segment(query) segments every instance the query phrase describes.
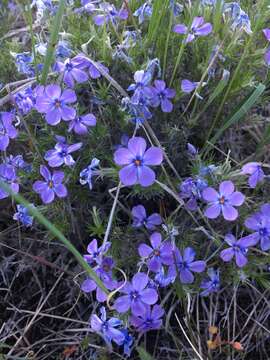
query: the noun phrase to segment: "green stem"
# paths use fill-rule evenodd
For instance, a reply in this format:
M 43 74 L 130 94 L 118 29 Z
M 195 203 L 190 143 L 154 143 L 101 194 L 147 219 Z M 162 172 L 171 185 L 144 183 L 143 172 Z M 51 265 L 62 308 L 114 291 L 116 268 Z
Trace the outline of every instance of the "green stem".
M 108 295 L 109 293 L 103 283 L 99 278 L 94 271 L 88 264 L 84 259 L 80 253 L 67 238 L 63 235 L 59 229 L 42 215 L 37 208 L 34 207 L 20 195 L 13 192 L 11 188 L 7 184 L 0 180 L 0 187 L 14 198 L 16 202 L 22 205 L 27 208 L 30 214 L 35 218 L 57 238 L 62 242 L 65 246 L 74 256 L 78 262 L 86 272 L 88 276 L 92 278 L 98 286 L 100 288 Z
M 57 44 L 59 33 L 62 23 L 65 7 L 65 0 L 60 0 L 59 3 L 58 9 L 54 19 L 51 33 L 49 43 L 48 49 L 47 50 L 42 73 L 41 82 L 44 85 L 46 82 L 50 67 L 53 61 L 54 56 L 55 48 Z

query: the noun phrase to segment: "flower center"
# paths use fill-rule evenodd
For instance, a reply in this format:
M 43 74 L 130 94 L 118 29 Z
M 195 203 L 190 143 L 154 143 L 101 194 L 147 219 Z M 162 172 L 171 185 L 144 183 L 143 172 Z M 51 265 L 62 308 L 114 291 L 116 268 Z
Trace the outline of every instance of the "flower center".
M 56 99 L 54 104 L 56 108 L 59 108 L 61 105 L 61 100 L 60 102 L 57 98 L 57 101 Z
M 222 206 L 224 204 L 226 200 L 224 196 L 222 196 L 219 198 L 219 202 Z
M 139 298 L 139 293 L 136 291 L 132 291 L 130 294 L 131 299 L 135 301 Z
M 140 159 L 136 159 L 134 162 L 136 166 L 141 166 L 142 161 Z
M 50 180 L 48 183 L 49 188 L 53 188 L 53 182 Z
M 155 256 L 160 256 L 160 250 L 156 249 L 155 249 L 153 253 L 154 253 Z
M 260 236 L 267 236 L 268 235 L 268 231 L 267 228 L 263 227 L 264 228 L 260 228 L 259 233 Z

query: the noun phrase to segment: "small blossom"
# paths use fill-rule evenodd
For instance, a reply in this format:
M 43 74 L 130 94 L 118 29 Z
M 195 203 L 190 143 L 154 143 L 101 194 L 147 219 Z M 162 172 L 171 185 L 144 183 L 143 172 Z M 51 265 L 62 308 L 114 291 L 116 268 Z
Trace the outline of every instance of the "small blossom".
M 0 180 L 10 186 L 11 190 L 15 193 L 18 193 L 19 191 L 19 186 L 15 168 L 12 166 L 8 164 L 0 164 Z M 8 197 L 10 195 L 0 187 L 0 200 Z
M 210 268 L 207 272 L 209 279 L 204 279 L 201 283 L 200 287 L 203 289 L 205 289 L 201 292 L 201 296 L 207 296 L 210 294 L 218 291 L 220 287 L 220 281 L 219 270 L 215 270 L 212 268 Z
M 198 177 L 198 178 L 194 179 L 192 178 L 188 178 L 182 182 L 181 186 L 180 187 L 180 193 L 179 195 L 181 199 L 188 199 L 186 206 L 190 211 L 194 211 L 197 210 L 198 206 L 197 202 L 198 200 L 202 200 L 202 193 L 205 188 L 207 188 L 208 184 L 207 181 Z
M 14 214 L 13 219 L 18 221 L 23 225 L 26 227 L 28 227 L 32 226 L 33 222 L 33 218 L 29 213 L 29 212 L 28 208 L 27 208 L 22 205 L 17 205 L 17 212 Z M 29 204 L 32 206 L 33 208 L 33 204 Z
M 155 87 L 150 87 L 151 97 L 150 96 L 151 104 L 153 107 L 157 107 L 160 105 L 163 112 L 167 113 L 172 111 L 173 107 L 173 105 L 170 99 L 174 98 L 176 94 L 175 90 L 168 88 L 166 88 L 166 84 L 164 81 L 160 80 L 155 80 L 154 83 Z
M 134 93 L 131 98 L 132 103 L 135 104 L 139 104 L 139 102 L 141 98 L 146 96 L 147 94 L 147 90 L 149 90 L 148 86 L 150 82 L 152 77 L 151 72 L 142 70 L 140 70 L 135 72 L 134 77 L 135 83 L 133 83 L 129 86 L 127 90 L 129 91 L 133 91 Z
M 87 252 L 89 253 L 83 256 L 85 261 L 90 265 L 97 264 L 101 264 L 104 253 L 105 255 L 109 249 L 111 245 L 110 241 L 109 243 L 108 241 L 105 246 L 103 245 L 99 247 L 96 239 L 93 239 L 89 244 L 87 247 Z
M 92 190 L 92 177 L 100 174 L 100 171 L 96 169 L 99 166 L 100 160 L 93 158 L 89 166 L 81 171 L 80 174 L 80 183 L 83 185 L 88 184 L 90 190 Z
M 133 278 L 131 283 L 129 282 L 119 291 L 126 295 L 117 298 L 114 304 L 114 308 L 120 313 L 127 312 L 131 307 L 131 313 L 137 316 L 145 314 L 146 309 L 147 305 L 151 305 L 156 303 L 158 299 L 158 295 L 155 289 L 147 288 L 149 280 L 148 276 L 145 274 L 140 272 L 135 274 Z
M 156 330 L 161 328 L 162 324 L 162 318 L 164 314 L 164 311 L 160 305 L 154 305 L 152 308 L 148 305 L 146 309 L 145 313 L 138 316 L 132 315 L 130 319 L 131 324 L 135 327 L 138 332 L 142 333 L 146 332 L 150 330 Z
M 149 230 L 154 230 L 156 226 L 160 225 L 162 223 L 162 219 L 160 215 L 158 213 L 154 213 L 147 217 L 146 211 L 143 205 L 137 205 L 137 206 L 133 207 L 131 213 L 132 211 L 133 222 L 132 226 L 135 227 L 139 227 L 144 226 Z
M 117 21 L 122 20 L 126 20 L 128 17 L 128 10 L 124 9 L 117 10 L 114 5 L 107 3 L 102 3 L 101 2 L 100 7 L 98 10 L 101 14 L 94 16 L 94 21 L 96 25 L 101 26 L 110 21 L 111 22 L 115 25 L 117 24 Z
M 124 342 L 125 338 L 125 336 L 122 331 L 118 329 L 122 324 L 121 320 L 118 319 L 113 317 L 109 319 L 107 319 L 106 312 L 105 308 L 103 306 L 100 311 L 100 317 L 99 317 L 95 314 L 91 316 L 91 320 L 90 321 L 92 330 L 100 334 L 103 338 L 107 344 L 111 345 L 111 341 L 113 341 L 117 344 L 120 345 Z
M 204 215 L 209 218 L 213 219 L 217 218 L 220 214 L 222 212 L 224 218 L 229 221 L 234 221 L 238 216 L 238 211 L 233 206 L 240 206 L 244 203 L 245 197 L 242 193 L 234 190 L 234 184 L 230 181 L 225 181 L 220 184 L 219 189 L 219 193 L 214 189 L 210 187 L 204 189 L 202 194 L 205 201 L 209 202 L 209 207 L 205 210 Z
M 77 56 L 72 59 L 67 59 L 63 62 L 58 61 L 55 65 L 55 70 L 58 72 L 63 74 L 63 80 L 66 85 L 72 88 L 75 86 L 75 82 L 80 83 L 82 83 L 88 80 L 88 76 L 86 72 L 85 72 L 81 69 L 80 68 L 81 62 L 84 60 L 79 56 Z
M 157 272 L 154 279 L 156 284 L 161 287 L 166 287 L 170 284 L 172 284 L 175 280 L 176 276 L 165 272 L 164 267 L 161 267 L 159 271 L 160 272 Z
M 17 131 L 13 125 L 14 118 L 14 114 L 10 112 L 0 112 L 0 149 L 1 151 L 5 151 L 9 145 L 10 139 L 12 139 L 16 138 L 18 134 Z
M 247 175 L 251 175 L 250 176 L 248 180 L 248 183 L 251 188 L 255 188 L 256 187 L 258 183 L 262 182 L 265 176 L 260 163 L 256 162 L 250 162 L 252 163 L 248 163 L 242 167 L 241 175 L 242 174 Z
M 60 141 L 55 145 L 54 149 L 50 150 L 47 151 L 44 157 L 46 161 L 48 161 L 49 166 L 54 167 L 58 167 L 64 164 L 68 166 L 71 166 L 75 164 L 75 162 L 72 156 L 71 157 L 71 153 L 80 149 L 82 145 L 82 143 L 78 143 L 70 145 L 65 142 Z
M 147 259 L 147 265 L 150 271 L 157 272 L 161 269 L 162 265 L 171 265 L 173 262 L 173 252 L 172 245 L 168 242 L 162 242 L 162 238 L 160 233 L 156 232 L 150 236 L 151 247 L 146 244 L 141 244 L 138 249 L 139 255 L 143 258 Z
M 38 180 L 34 182 L 33 186 L 33 190 L 40 195 L 41 199 L 42 199 L 43 203 L 47 204 L 52 202 L 54 200 L 55 196 L 55 195 L 60 198 L 66 197 L 67 195 L 67 190 L 66 186 L 62 184 L 62 183 L 64 179 L 64 173 L 61 171 L 54 171 L 52 175 L 49 170 L 46 166 L 42 165 L 40 167 L 40 173 L 46 181 L 42 181 Z
M 146 142 L 143 138 L 139 137 L 135 137 L 130 139 L 128 143 L 128 148 L 121 148 L 117 150 L 114 154 L 114 160 L 117 165 L 124 165 L 124 167 L 120 170 L 119 175 L 121 181 L 124 185 L 129 186 L 139 183 L 141 186 L 146 187 L 152 185 L 155 181 L 156 176 L 153 170 L 148 166 L 155 165 L 160 165 L 163 159 L 162 150 L 157 147 L 151 147 L 146 151 Z
M 235 240 L 237 239 L 231 234 L 227 234 L 225 237 L 225 241 L 230 247 L 222 251 L 221 250 L 220 257 L 221 257 L 223 261 L 228 262 L 232 260 L 234 256 L 235 257 L 236 265 L 240 268 L 241 268 L 246 265 L 248 261 L 246 256 L 248 252 L 248 247 L 256 245 L 257 241 L 256 239 L 252 238 L 244 237 L 239 240 Z
M 196 35 L 198 37 L 205 36 L 209 35 L 212 31 L 212 25 L 209 23 L 205 23 L 203 17 L 194 17 L 193 21 L 192 22 L 190 30 L 189 30 L 187 26 L 183 24 L 178 24 L 174 26 L 173 30 L 175 33 L 182 34 L 188 34 L 185 41 L 187 43 L 191 42 L 195 39 Z
M 87 114 L 85 115 L 79 116 L 70 121 L 68 131 L 70 132 L 73 130 L 76 134 L 81 135 L 85 135 L 89 132 L 88 127 L 92 127 L 96 126 L 96 117 L 92 114 Z
M 194 282 L 194 276 L 192 272 L 200 273 L 204 271 L 206 267 L 206 265 L 205 261 L 194 261 L 196 253 L 195 252 L 193 248 L 189 247 L 188 247 L 184 249 L 183 256 L 177 247 L 175 251 L 174 250 L 174 255 L 175 263 L 169 267 L 169 274 L 176 277 L 179 273 L 179 276 L 181 283 L 186 284 L 190 284 Z
M 76 114 L 76 110 L 68 105 L 68 104 L 76 102 L 77 98 L 75 92 L 70 89 L 65 89 L 62 93 L 60 86 L 51 84 L 46 86 L 43 94 L 38 96 L 36 100 L 36 110 L 47 115 L 45 117 L 48 124 L 53 125 L 57 125 L 62 119 L 65 121 L 69 121 L 75 118 Z

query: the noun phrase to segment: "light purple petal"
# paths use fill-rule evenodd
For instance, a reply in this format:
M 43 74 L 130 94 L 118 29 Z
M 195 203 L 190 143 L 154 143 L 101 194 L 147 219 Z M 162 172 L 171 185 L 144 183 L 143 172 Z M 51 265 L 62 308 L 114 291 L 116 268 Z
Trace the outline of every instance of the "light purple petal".
M 181 283 L 185 284 L 189 284 L 193 283 L 194 279 L 194 277 L 192 273 L 190 273 L 192 272 L 186 269 L 184 269 L 180 271 L 180 279 Z
M 50 203 L 54 200 L 55 196 L 54 191 L 50 188 L 48 187 L 41 193 L 40 194 L 42 201 L 46 204 Z
M 128 148 L 133 155 L 143 157 L 144 154 L 146 149 L 146 142 L 143 138 L 139 137 L 133 137 L 135 138 L 131 138 L 128 142 Z
M 266 40 L 270 41 L 270 29 L 268 28 L 266 28 L 262 30 L 266 39 Z
M 163 159 L 163 153 L 161 149 L 157 147 L 150 147 L 145 153 L 143 157 L 143 163 L 146 165 L 159 165 L 162 163 Z
M 132 207 L 132 216 L 134 217 L 141 222 L 142 221 L 146 218 L 146 211 L 144 207 L 145 206 L 139 205 Z
M 154 249 L 159 247 L 161 243 L 162 239 L 161 234 L 157 232 L 156 232 L 152 234 L 150 238 L 150 240 L 151 244 Z
M 194 18 L 191 25 L 191 29 L 196 29 L 201 26 L 202 26 L 204 22 L 204 18 L 202 17 L 194 17 Z
M 238 252 L 235 254 L 235 258 L 237 266 L 240 268 L 244 267 L 247 263 L 248 262 L 247 259 L 242 252 Z
M 114 304 L 114 308 L 120 313 L 123 313 L 129 310 L 130 306 L 130 299 L 129 295 L 124 295 L 126 296 L 122 296 L 118 298 L 117 298 Z
M 45 117 L 48 124 L 53 125 L 57 125 L 61 120 L 61 113 L 59 108 L 55 109 L 54 107 L 53 109 L 48 112 L 47 112 Z
M 144 273 L 143 273 L 140 272 L 135 274 L 132 280 L 132 285 L 134 289 L 140 292 L 141 290 L 145 288 L 149 280 L 147 275 Z
M 210 206 L 205 210 L 204 215 L 208 218 L 213 219 L 217 218 L 220 214 L 221 210 L 221 206 L 219 204 L 215 204 Z
M 54 85 L 52 84 L 45 87 L 45 92 L 48 97 L 54 99 L 59 99 L 61 95 L 61 87 L 58 85 Z
M 210 23 L 206 23 L 200 27 L 196 29 L 195 34 L 198 36 L 206 36 L 212 32 L 212 25 Z
M 152 169 L 147 166 L 140 166 L 142 167 L 138 167 L 138 181 L 141 186 L 146 187 L 151 186 L 155 181 L 156 177 L 155 173 Z
M 233 206 L 224 204 L 222 207 L 222 212 L 225 219 L 229 221 L 235 221 L 238 216 L 238 212 Z
M 227 197 L 228 200 L 231 205 L 236 206 L 240 206 L 244 203 L 245 199 L 245 196 L 240 192 L 235 192 L 233 193 Z
M 231 234 L 227 234 L 224 239 L 226 243 L 230 245 L 231 246 L 232 246 L 236 243 L 236 239 L 235 236 L 234 236 Z
M 163 99 L 162 101 L 161 99 L 161 107 L 162 111 L 166 113 L 170 113 L 173 109 L 173 105 L 172 102 L 167 99 Z
M 66 189 L 65 185 L 61 184 L 56 185 L 54 186 L 54 190 L 57 196 L 61 198 L 66 197 L 67 195 L 67 187 Z
M 84 281 L 83 282 L 81 286 L 81 290 L 85 292 L 85 293 L 89 293 L 95 290 L 97 287 L 96 283 L 92 280 L 91 279 L 87 279 Z
M 186 34 L 187 32 L 187 27 L 183 24 L 176 24 L 173 28 L 173 32 L 180 34 Z
M 197 86 L 195 82 L 191 82 L 190 80 L 186 79 L 185 79 L 181 81 L 181 90 L 186 93 L 189 93 L 195 90 Z
M 270 49 L 268 49 L 265 54 L 264 57 L 265 62 L 269 67 L 270 65 Z
M 59 109 L 61 114 L 62 119 L 65 121 L 69 121 L 75 118 L 76 116 L 76 111 L 75 109 L 68 106 L 64 106 Z
M 226 249 L 222 251 L 221 250 L 220 256 L 224 262 L 228 262 L 231 261 L 234 255 L 234 251 L 233 248 L 228 248 Z
M 40 167 L 40 173 L 44 178 L 44 179 L 48 181 L 51 180 L 52 176 L 51 178 L 51 174 L 49 170 L 46 166 L 42 165 Z
M 194 259 L 196 254 L 193 248 L 189 247 L 188 247 L 184 249 L 183 257 L 183 261 L 188 262 L 186 263 L 191 263 Z
M 154 83 L 155 86 L 158 91 L 163 91 L 166 87 L 166 83 L 162 80 L 155 80 Z
M 219 185 L 219 189 L 220 195 L 224 195 L 223 196 L 227 197 L 227 196 L 232 194 L 234 190 L 234 185 L 232 181 L 224 181 Z
M 134 154 L 130 153 L 132 152 L 128 150 L 130 149 L 123 148 L 119 148 L 114 154 L 114 162 L 118 165 L 127 165 L 131 163 L 134 159 Z
M 204 189 L 202 193 L 203 199 L 209 202 L 214 202 L 218 201 L 219 197 L 219 196 L 218 192 L 213 188 L 209 187 L 205 189 Z
M 62 100 L 66 103 L 73 103 L 77 101 L 77 97 L 75 91 L 70 89 L 65 89 L 62 94 L 61 99 Z
M 205 261 L 196 261 L 189 264 L 189 269 L 194 272 L 200 273 L 204 271 L 206 267 L 206 265 Z
M 121 181 L 124 185 L 129 186 L 133 185 L 137 183 L 137 167 L 133 164 L 132 164 L 122 168 L 119 172 L 119 176 Z
M 139 255 L 142 257 L 147 257 L 151 255 L 153 251 L 153 249 L 149 246 L 146 244 L 141 244 L 138 249 Z
M 37 180 L 37 181 L 34 182 L 33 186 L 33 190 L 38 193 L 42 193 L 42 192 L 46 191 L 46 190 L 48 186 L 46 182 Z
M 258 234 L 254 233 L 256 234 L 251 234 L 242 238 L 241 239 L 237 241 L 237 245 L 244 247 L 246 247 L 255 246 L 259 241 L 259 234 Z
M 158 300 L 158 295 L 155 289 L 149 288 L 145 289 L 141 292 L 141 300 L 146 304 L 150 305 L 155 304 Z

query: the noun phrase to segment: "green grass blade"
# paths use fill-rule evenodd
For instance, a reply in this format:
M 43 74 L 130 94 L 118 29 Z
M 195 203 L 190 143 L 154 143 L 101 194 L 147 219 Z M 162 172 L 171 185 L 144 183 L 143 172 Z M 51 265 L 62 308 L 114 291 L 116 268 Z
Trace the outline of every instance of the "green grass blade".
M 58 9 L 55 16 L 53 21 L 51 33 L 48 47 L 45 58 L 44 65 L 41 78 L 41 84 L 45 85 L 50 68 L 50 67 L 53 61 L 55 49 L 56 45 L 57 45 L 59 33 L 62 23 L 62 21 L 65 9 L 65 0 L 60 0 L 59 3 Z
M 147 352 L 141 347 L 139 346 L 136 348 L 139 354 L 141 360 L 154 360 L 154 358 Z
M 264 91 L 266 87 L 265 85 L 261 84 L 259 84 L 255 89 L 243 102 L 239 109 L 230 117 L 225 121 L 225 123 L 210 140 L 210 144 L 215 144 L 220 137 L 224 132 L 226 130 L 231 126 L 232 126 L 239 122 L 247 113 L 257 101 Z M 209 152 L 210 148 L 207 148 L 204 154 L 205 155 Z
M 12 196 L 16 202 L 26 207 L 31 215 L 41 224 L 46 228 L 57 238 L 62 242 L 65 246 L 74 256 L 78 262 L 86 272 L 88 276 L 92 278 L 101 289 L 107 294 L 109 293 L 103 283 L 99 278 L 91 267 L 87 263 L 79 252 L 67 238 L 63 235 L 59 229 L 40 213 L 38 209 L 34 207 L 19 194 L 14 193 L 11 189 L 7 184 L 0 180 L 0 187 L 6 192 Z

